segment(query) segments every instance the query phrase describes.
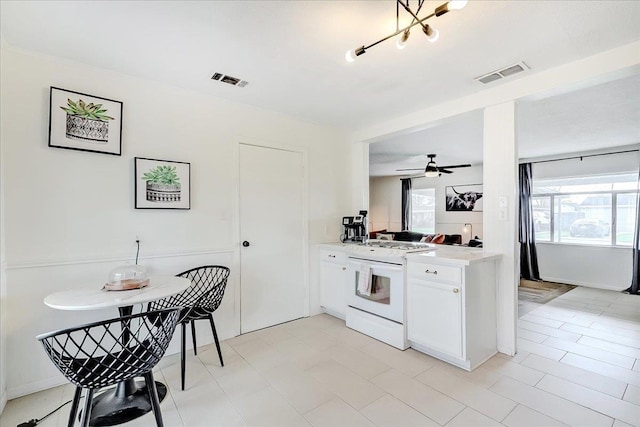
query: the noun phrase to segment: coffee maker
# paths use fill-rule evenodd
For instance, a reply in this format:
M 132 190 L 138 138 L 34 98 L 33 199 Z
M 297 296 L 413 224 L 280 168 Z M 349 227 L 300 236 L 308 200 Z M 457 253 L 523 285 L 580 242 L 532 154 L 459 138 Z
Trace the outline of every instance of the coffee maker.
M 367 210 L 361 210 L 358 215 L 343 217 L 342 223 L 343 227 L 342 242 L 364 242 L 367 237 L 367 218 L 366 220 Z

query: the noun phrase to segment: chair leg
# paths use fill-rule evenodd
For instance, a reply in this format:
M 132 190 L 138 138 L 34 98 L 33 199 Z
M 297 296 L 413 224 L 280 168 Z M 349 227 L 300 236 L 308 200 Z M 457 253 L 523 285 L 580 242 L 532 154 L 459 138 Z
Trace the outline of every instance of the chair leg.
M 194 355 L 197 355 L 196 333 L 195 322 L 195 320 L 191 320 L 191 329 L 192 335 L 193 347 Z
M 81 427 L 89 427 L 91 412 L 92 407 L 91 406 L 93 398 L 94 389 L 87 389 L 84 400 L 84 404 L 81 419 Z
M 157 427 L 162 427 L 164 426 L 161 413 L 159 400 L 156 386 L 152 371 L 150 371 L 144 375 L 145 380 L 149 394 L 151 406 L 156 420 Z
M 181 325 L 181 386 L 183 391 L 185 388 L 185 368 L 186 346 L 186 323 L 182 322 Z
M 210 323 L 218 353 L 222 368 L 223 366 L 224 368 L 224 364 L 222 355 L 219 341 L 216 330 L 214 321 L 213 316 L 210 312 L 208 318 L 209 316 Z
M 75 424 L 75 418 L 76 418 L 79 405 L 81 396 L 82 388 L 78 386 L 77 386 L 75 390 L 74 396 L 71 407 L 70 412 L 68 424 L 68 427 L 73 427 Z

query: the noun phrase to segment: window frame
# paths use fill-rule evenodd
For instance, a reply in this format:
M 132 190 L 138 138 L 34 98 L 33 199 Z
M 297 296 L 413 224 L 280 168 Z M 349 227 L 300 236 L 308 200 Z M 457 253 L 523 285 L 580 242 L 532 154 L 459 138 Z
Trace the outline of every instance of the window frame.
M 433 198 L 434 202 L 433 209 L 433 233 L 435 233 L 436 223 L 436 209 L 437 211 L 436 189 L 432 187 L 426 187 L 422 188 L 411 188 L 411 194 L 412 200 L 411 211 L 410 213 L 413 219 L 414 211 L 414 207 L 415 207 L 413 202 L 414 192 L 426 191 L 433 192 Z M 415 223 L 412 219 L 411 226 L 411 232 L 417 232 L 425 234 L 429 234 L 422 231 L 418 231 L 414 230 Z
M 601 247 L 605 248 L 610 247 L 628 249 L 633 245 L 621 245 L 617 244 L 617 208 L 618 196 L 621 194 L 635 194 L 638 198 L 640 195 L 640 191 L 628 190 L 611 190 L 587 191 L 580 191 L 549 193 L 532 193 L 530 198 L 545 197 L 550 197 L 550 228 L 549 232 L 550 236 L 549 240 L 544 240 L 536 241 L 536 243 L 562 245 L 573 245 L 593 247 Z M 610 238 L 609 244 L 600 244 L 556 241 L 555 238 L 555 224 L 556 226 L 555 211 L 556 197 L 563 197 L 577 195 L 597 195 L 599 194 L 611 196 Z

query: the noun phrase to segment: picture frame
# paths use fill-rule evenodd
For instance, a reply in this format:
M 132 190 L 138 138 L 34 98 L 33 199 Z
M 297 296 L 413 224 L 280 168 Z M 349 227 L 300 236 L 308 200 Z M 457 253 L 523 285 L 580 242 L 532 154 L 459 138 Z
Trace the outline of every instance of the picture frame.
M 135 209 L 167 209 L 190 210 L 190 163 L 174 161 L 134 157 L 134 169 Z
M 122 116 L 123 102 L 51 86 L 50 93 L 49 125 L 48 146 L 52 147 L 120 156 L 122 147 Z
M 455 211 L 462 212 L 482 212 L 483 208 L 483 184 L 472 184 L 470 185 L 466 185 L 446 186 L 445 191 L 445 204 L 447 212 Z

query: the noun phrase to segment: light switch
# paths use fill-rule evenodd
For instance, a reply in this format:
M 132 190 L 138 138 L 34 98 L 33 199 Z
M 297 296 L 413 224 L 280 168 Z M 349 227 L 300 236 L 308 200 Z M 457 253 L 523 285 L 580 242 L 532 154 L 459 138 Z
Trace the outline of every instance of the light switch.
M 508 205 L 508 200 L 506 196 L 499 196 L 499 207 L 502 208 L 506 208 Z

